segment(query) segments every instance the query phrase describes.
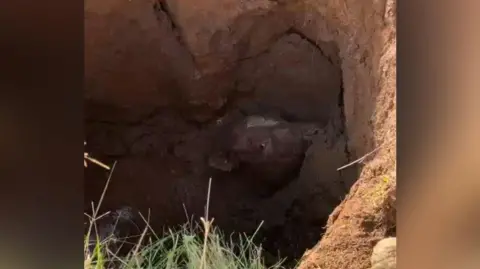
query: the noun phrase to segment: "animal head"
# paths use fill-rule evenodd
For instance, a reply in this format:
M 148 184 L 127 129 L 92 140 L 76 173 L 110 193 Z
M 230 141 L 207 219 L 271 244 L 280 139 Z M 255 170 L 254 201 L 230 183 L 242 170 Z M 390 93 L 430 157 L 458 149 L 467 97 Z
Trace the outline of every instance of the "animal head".
M 249 157 L 254 157 L 267 156 L 273 153 L 273 146 L 271 134 L 271 130 L 264 128 L 259 127 L 257 128 L 253 127 L 251 128 L 246 128 L 236 133 L 234 137 L 234 141 L 232 147 L 232 152 L 242 158 L 242 156 Z

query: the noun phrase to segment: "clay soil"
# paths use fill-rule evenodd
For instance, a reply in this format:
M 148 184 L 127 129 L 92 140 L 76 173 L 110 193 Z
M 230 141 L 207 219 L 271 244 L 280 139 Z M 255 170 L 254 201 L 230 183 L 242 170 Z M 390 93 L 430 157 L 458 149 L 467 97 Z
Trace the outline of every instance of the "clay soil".
M 327 1 L 301 0 L 292 2 L 260 0 L 249 1 L 213 0 L 156 1 L 88 0 L 85 6 L 85 62 L 86 66 L 85 113 L 87 152 L 107 163 L 117 162 L 110 187 L 103 203 L 105 211 L 128 206 L 145 213 L 150 210 L 152 227 L 157 230 L 185 223 L 188 217 L 203 216 L 209 178 L 213 179 L 209 213 L 224 232 L 252 232 L 264 221 L 257 239 L 272 256 L 281 255 L 302 269 L 370 269 L 370 257 L 374 244 L 386 236 L 395 236 L 396 144 L 396 58 L 395 1 Z M 215 169 L 208 164 L 208 156 L 231 151 L 230 130 L 221 123 L 251 115 L 275 116 L 292 123 L 314 123 L 321 128 L 304 154 L 303 162 L 282 174 L 272 174 L 272 164 L 268 162 L 253 170 L 243 166 L 229 172 Z M 89 210 L 91 201 L 97 201 L 108 175 L 104 170 L 91 166 L 85 172 L 85 211 Z

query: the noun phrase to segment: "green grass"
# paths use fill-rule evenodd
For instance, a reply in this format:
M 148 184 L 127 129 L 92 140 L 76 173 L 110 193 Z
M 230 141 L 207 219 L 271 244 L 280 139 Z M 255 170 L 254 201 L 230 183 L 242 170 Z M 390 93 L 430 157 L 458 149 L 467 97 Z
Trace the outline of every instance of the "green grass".
M 121 258 L 114 254 L 106 251 L 105 243 L 97 243 L 95 250 L 90 256 L 86 256 L 84 269 L 108 268 L 107 265 L 109 261 L 116 261 L 118 268 L 133 269 L 143 268 L 147 269 L 160 268 L 211 269 L 209 268 L 222 269 L 263 269 L 267 268 L 262 261 L 262 253 L 261 248 L 252 244 L 250 239 L 245 236 L 241 236 L 235 242 L 228 240 L 217 230 L 212 228 L 207 237 L 200 235 L 189 227 L 186 226 L 176 231 L 171 231 L 163 237 L 150 239 L 148 243 L 142 245 L 138 249 L 134 248 L 126 257 Z M 268 268 L 282 268 L 279 263 Z
M 100 206 L 104 197 L 114 169 L 115 163 L 112 168 L 104 190 L 97 207 L 92 206 L 93 212 L 89 219 L 89 228 L 84 240 L 84 269 L 105 269 L 109 268 L 128 269 L 278 269 L 283 268 L 280 262 L 268 268 L 263 261 L 262 248 L 254 244 L 251 237 L 244 235 L 233 235 L 227 238 L 222 232 L 213 225 L 213 219 L 208 219 L 209 198 L 207 202 L 205 216 L 197 222 L 191 221 L 176 229 L 171 229 L 159 236 L 150 228 L 146 219 L 142 216 L 147 226 L 127 255 L 121 256 L 109 247 L 116 239 L 112 237 L 101 240 L 98 235 L 96 223 L 103 216 L 98 216 Z M 94 234 L 96 238 L 93 249 L 89 248 L 90 234 Z M 210 185 L 207 197 L 210 197 Z M 146 234 L 154 234 L 149 236 Z

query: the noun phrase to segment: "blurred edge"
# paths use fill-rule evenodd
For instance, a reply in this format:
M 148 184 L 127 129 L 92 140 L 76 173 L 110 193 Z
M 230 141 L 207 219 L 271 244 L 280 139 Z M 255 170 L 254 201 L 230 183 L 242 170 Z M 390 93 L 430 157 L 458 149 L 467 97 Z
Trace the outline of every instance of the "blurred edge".
M 408 66 L 400 66 L 400 74 L 412 64 L 423 77 L 410 90 L 426 91 L 421 101 L 422 106 L 417 108 L 433 117 L 427 120 L 435 123 L 430 130 L 422 130 L 425 135 L 421 141 L 424 146 L 417 155 L 422 157 L 412 160 L 401 160 L 402 167 L 398 170 L 408 169 L 409 161 L 415 163 L 415 170 L 408 173 L 409 178 L 400 178 L 409 182 L 400 197 L 399 228 L 398 268 L 446 269 L 480 268 L 480 257 L 478 253 L 480 242 L 478 223 L 480 219 L 480 182 L 479 177 L 480 159 L 478 155 L 480 151 L 480 108 L 479 57 L 480 37 L 476 28 L 479 24 L 480 18 L 476 12 L 479 8 L 480 4 L 473 1 L 448 2 L 444 1 L 429 1 L 423 5 L 423 12 L 409 12 L 405 9 L 400 9 L 411 16 L 399 14 L 401 19 L 428 23 L 421 35 L 414 36 L 421 40 L 409 41 L 407 36 L 400 37 L 400 42 L 416 42 L 427 45 L 425 51 L 416 51 L 420 56 L 414 59 L 410 58 Z M 409 100 L 401 100 L 400 110 L 410 110 Z M 419 122 L 417 127 L 409 124 L 408 128 L 420 128 L 427 123 Z M 399 81 L 408 78 L 400 76 Z M 411 15 L 415 13 L 424 18 Z M 400 128 L 401 135 L 405 128 Z

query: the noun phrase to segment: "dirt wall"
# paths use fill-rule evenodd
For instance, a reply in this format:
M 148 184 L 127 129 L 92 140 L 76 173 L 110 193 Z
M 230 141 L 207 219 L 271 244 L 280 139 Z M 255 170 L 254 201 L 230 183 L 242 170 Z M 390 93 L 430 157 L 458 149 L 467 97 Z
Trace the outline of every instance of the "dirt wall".
M 387 194 L 395 185 L 396 175 L 395 155 L 396 139 L 396 27 L 395 1 L 330 1 L 322 5 L 314 1 L 308 1 L 308 9 L 319 13 L 329 24 L 329 29 L 336 29 L 333 38 L 339 44 L 344 82 L 345 118 L 348 132 L 349 148 L 358 158 L 377 148 L 376 153 L 365 161 L 360 177 L 346 198 L 330 217 L 326 233 L 322 239 L 311 251 L 307 252 L 299 268 L 369 268 L 372 246 L 389 232 L 392 224 L 385 219 L 392 211 L 383 202 L 389 199 Z

